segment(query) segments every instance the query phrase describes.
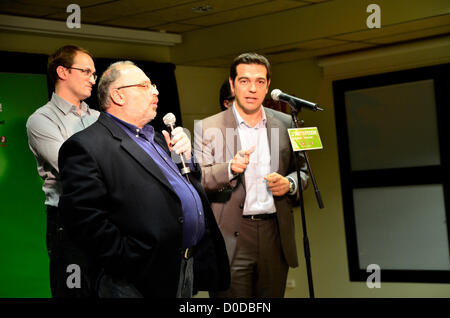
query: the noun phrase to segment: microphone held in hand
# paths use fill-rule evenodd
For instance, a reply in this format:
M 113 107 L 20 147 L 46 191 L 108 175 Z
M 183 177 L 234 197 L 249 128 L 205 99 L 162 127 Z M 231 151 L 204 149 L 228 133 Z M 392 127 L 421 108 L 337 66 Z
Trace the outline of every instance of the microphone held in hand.
M 172 113 L 167 113 L 163 118 L 163 120 L 164 124 L 168 127 L 169 133 L 172 134 L 172 132 L 175 128 L 176 116 Z M 181 166 L 182 165 L 181 171 L 182 175 L 186 176 L 186 177 L 189 181 L 188 175 L 190 172 L 190 168 L 186 165 L 184 157 L 182 153 L 180 155 Z
M 311 110 L 316 111 L 323 111 L 323 109 L 319 107 L 317 103 L 313 103 L 293 96 L 284 93 L 280 90 L 279 89 L 276 89 L 272 90 L 271 95 L 272 99 L 276 101 L 282 101 L 287 102 L 290 106 L 294 107 L 297 111 L 301 111 L 301 107 L 305 107 Z

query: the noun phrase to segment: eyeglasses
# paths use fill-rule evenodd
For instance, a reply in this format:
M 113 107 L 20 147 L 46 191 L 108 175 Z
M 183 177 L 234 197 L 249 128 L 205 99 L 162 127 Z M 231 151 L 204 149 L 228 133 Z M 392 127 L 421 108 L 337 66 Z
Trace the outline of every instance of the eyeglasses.
M 123 86 L 118 87 L 117 89 L 119 90 L 124 88 L 133 87 L 142 87 L 147 89 L 151 87 L 152 89 L 157 91 L 157 87 L 156 84 L 151 84 L 150 82 L 146 81 L 146 82 L 135 84 Z
M 73 67 L 69 67 L 63 66 L 68 69 L 73 69 L 78 70 L 84 73 L 85 76 L 90 78 L 92 76 L 94 80 L 95 81 L 96 81 L 98 76 L 97 75 L 94 71 L 94 73 L 89 69 L 85 69 Z

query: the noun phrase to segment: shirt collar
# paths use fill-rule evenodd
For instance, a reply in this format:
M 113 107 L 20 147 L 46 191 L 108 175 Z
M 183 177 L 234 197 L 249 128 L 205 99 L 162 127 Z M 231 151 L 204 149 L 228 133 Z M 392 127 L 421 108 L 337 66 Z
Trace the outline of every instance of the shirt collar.
M 142 129 L 138 127 L 133 124 L 126 122 L 115 116 L 107 112 L 105 112 L 105 114 L 115 121 L 117 124 L 125 130 L 131 133 L 137 138 L 142 137 L 147 140 L 149 141 L 153 141 L 154 139 L 154 129 L 150 124 L 146 124 Z
M 236 108 L 235 101 L 234 101 L 232 106 L 233 112 L 235 116 L 236 122 L 238 127 L 242 124 L 250 128 L 252 128 L 248 123 L 245 122 L 245 121 L 240 115 Z M 261 107 L 262 114 L 262 118 L 260 122 L 256 125 L 253 128 L 267 127 L 266 126 L 267 118 L 264 109 L 264 107 Z
M 66 115 L 73 110 L 77 111 L 75 110 L 78 108 L 74 105 L 70 103 L 63 98 L 58 95 L 54 92 L 53 92 L 51 100 L 62 112 Z M 81 113 L 88 113 L 90 116 L 91 112 L 89 106 L 83 100 L 80 105 L 81 107 Z

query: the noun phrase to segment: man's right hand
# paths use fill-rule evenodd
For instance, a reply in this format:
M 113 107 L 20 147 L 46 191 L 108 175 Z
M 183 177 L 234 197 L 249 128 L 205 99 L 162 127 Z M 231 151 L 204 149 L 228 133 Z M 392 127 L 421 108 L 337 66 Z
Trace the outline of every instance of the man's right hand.
M 236 174 L 243 173 L 245 170 L 249 163 L 250 158 L 250 154 L 254 152 L 255 148 L 255 146 L 253 146 L 247 150 L 242 150 L 238 151 L 236 155 L 234 157 L 231 164 L 231 169 L 232 173 Z

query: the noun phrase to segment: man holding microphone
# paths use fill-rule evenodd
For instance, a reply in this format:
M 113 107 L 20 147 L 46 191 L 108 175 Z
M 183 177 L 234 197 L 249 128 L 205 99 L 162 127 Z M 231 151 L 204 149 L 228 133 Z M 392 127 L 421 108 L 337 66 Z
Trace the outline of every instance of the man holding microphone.
M 199 180 L 201 173 L 199 166 L 191 162 L 191 146 L 190 141 L 181 127 L 175 128 L 171 136 L 166 132 L 162 135 L 154 131 L 149 122 L 155 118 L 158 105 L 158 90 L 142 70 L 130 61 L 113 63 L 100 78 L 98 92 L 99 102 L 103 111 L 94 125 L 69 139 L 61 148 L 59 161 L 61 172 L 63 191 L 60 203 L 63 219 L 71 237 L 87 255 L 92 281 L 96 281 L 96 291 L 99 297 L 190 297 L 195 290 L 219 291 L 227 288 L 229 284 L 229 268 L 224 242 Z M 178 155 L 184 155 L 191 169 L 189 181 L 184 177 L 171 157 L 172 150 Z

